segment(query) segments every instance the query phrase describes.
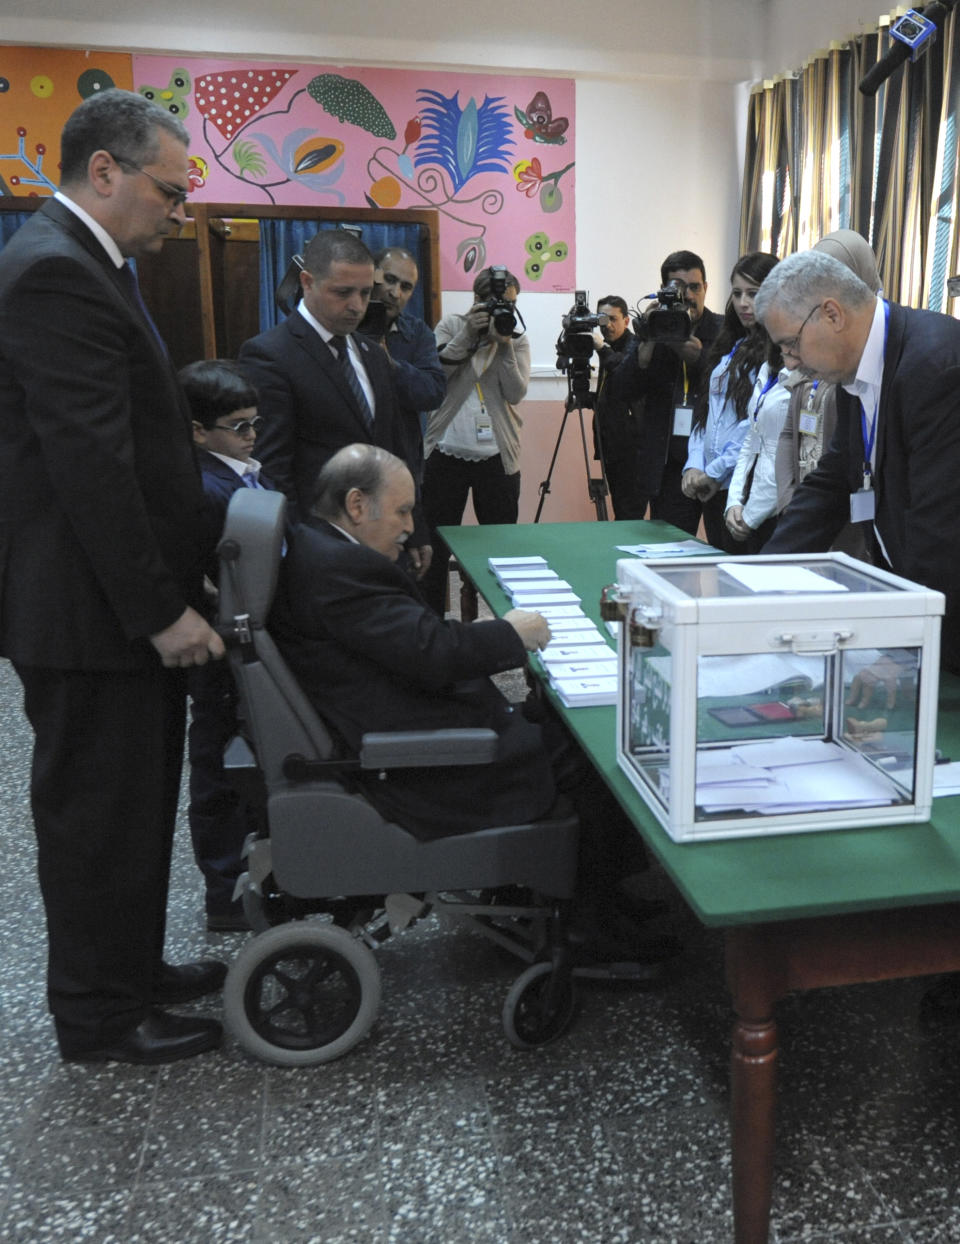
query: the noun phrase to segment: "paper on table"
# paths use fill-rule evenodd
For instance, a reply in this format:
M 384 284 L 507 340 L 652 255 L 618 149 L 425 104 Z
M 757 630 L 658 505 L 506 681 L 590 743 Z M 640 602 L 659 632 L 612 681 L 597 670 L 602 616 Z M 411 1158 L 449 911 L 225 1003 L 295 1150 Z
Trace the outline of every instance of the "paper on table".
M 709 555 L 714 551 L 711 546 L 705 545 L 696 540 L 690 539 L 685 541 L 649 544 L 622 545 L 616 546 L 618 550 L 637 557 L 645 559 L 697 555 Z
M 717 567 L 754 592 L 760 593 L 775 592 L 796 592 L 800 593 L 823 592 L 844 592 L 848 590 L 845 586 L 805 567 L 780 563 L 743 564 L 735 563 L 719 563 Z

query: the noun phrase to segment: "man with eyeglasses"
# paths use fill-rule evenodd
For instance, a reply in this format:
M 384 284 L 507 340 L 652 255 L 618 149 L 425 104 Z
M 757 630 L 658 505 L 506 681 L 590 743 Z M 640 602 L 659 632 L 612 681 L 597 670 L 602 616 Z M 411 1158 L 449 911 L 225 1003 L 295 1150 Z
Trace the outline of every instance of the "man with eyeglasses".
M 756 315 L 783 353 L 785 364 L 820 380 L 837 384 L 837 425 L 831 445 L 797 489 L 764 553 L 826 551 L 847 522 L 863 523 L 873 562 L 946 594 L 946 609 L 940 645 L 945 667 L 960 672 L 960 487 L 960 323 L 948 316 L 886 302 L 838 259 L 816 250 L 787 257 L 767 276 L 755 300 Z
M 191 442 L 189 415 L 171 361 L 141 300 L 127 259 L 155 253 L 184 220 L 188 134 L 169 113 L 136 94 L 112 89 L 86 99 L 68 119 L 61 137 L 61 187 L 0 252 L 0 654 L 10 659 L 23 685 L 25 710 L 35 733 L 31 795 L 49 940 L 48 997 L 63 1058 L 81 1061 L 168 1062 L 216 1048 L 222 1036 L 218 1022 L 160 1009 L 215 991 L 225 978 L 224 964 L 209 960 L 175 967 L 162 963 L 169 864 L 179 790 L 185 719 L 185 669 L 223 655 L 223 643 L 201 614 L 203 492 Z

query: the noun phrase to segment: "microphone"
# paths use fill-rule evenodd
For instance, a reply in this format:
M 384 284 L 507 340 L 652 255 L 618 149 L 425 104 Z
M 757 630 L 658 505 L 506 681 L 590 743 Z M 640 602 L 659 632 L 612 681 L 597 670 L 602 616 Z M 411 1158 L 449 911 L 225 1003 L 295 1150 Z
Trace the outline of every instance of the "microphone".
M 859 91 L 867 96 L 875 95 L 880 85 L 890 77 L 899 66 L 916 54 L 926 49 L 944 23 L 948 10 L 956 4 L 957 0 L 935 0 L 921 11 L 912 10 L 892 23 L 890 30 L 893 41 L 891 46 L 881 59 L 873 66 L 859 83 Z

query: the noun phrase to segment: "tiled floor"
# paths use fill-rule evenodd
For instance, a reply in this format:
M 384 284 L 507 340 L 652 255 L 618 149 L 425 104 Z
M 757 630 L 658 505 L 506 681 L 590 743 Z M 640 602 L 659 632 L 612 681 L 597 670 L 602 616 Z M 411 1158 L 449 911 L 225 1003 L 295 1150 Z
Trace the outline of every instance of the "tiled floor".
M 517 1052 L 503 1037 L 499 1012 L 519 965 L 467 930 L 446 930 L 430 919 L 378 951 L 385 989 L 380 1017 L 367 1041 L 336 1063 L 308 1070 L 267 1069 L 228 1043 L 222 1052 L 158 1070 L 65 1066 L 58 1061 L 42 998 L 44 939 L 26 800 L 29 736 L 20 716 L 17 680 L 0 662 L 0 837 L 4 850 L 0 939 L 3 954 L 0 1065 L 0 1241 L 231 1244 L 236 1241 L 396 1244 L 718 1244 L 731 1240 L 727 1109 L 728 1005 L 722 984 L 719 941 L 699 929 L 678 902 L 672 923 L 685 936 L 686 952 L 670 982 L 653 992 L 607 987 L 584 988 L 579 1019 L 565 1038 L 540 1052 Z M 922 1032 L 915 1019 L 923 982 L 911 981 L 798 996 L 782 1006 L 781 1103 L 772 1240 L 934 1244 L 960 1240 L 960 1029 Z M 214 952 L 230 959 L 243 938 L 207 936 L 200 921 L 200 882 L 181 831 L 175 866 L 168 949 L 173 961 Z

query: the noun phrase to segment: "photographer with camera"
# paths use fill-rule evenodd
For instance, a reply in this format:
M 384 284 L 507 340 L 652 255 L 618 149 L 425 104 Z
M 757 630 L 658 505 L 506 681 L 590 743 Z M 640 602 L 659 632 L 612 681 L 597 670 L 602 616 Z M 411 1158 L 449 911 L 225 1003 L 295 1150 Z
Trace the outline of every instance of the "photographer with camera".
M 631 404 L 637 426 L 637 488 L 640 499 L 648 499 L 652 518 L 664 520 L 695 536 L 700 522 L 700 503 L 683 495 L 681 483 L 695 403 L 703 380 L 704 349 L 714 341 L 722 326 L 722 317 L 705 308 L 707 285 L 703 260 L 692 251 L 677 251 L 668 256 L 661 266 L 661 289 L 657 292 L 655 305 L 636 321 L 638 346 L 609 377 L 605 385 L 609 400 Z
M 599 363 L 596 392 L 594 396 L 594 432 L 595 456 L 601 460 L 608 484 L 615 520 L 643 519 L 649 499 L 641 485 L 641 472 L 639 468 L 640 428 L 643 412 L 643 404 L 614 399 L 608 384 L 611 374 L 637 350 L 638 341 L 631 329 L 628 305 L 621 296 L 611 295 L 599 300 L 597 307 L 598 316 L 606 316 L 606 323 L 592 332 Z
M 479 524 L 516 523 L 520 490 L 520 416 L 515 406 L 525 397 L 530 375 L 530 348 L 516 304 L 520 286 L 517 278 L 503 267 L 488 267 L 477 274 L 473 287 L 475 302 L 467 313 L 443 316 L 435 331 L 439 356 L 447 377 L 447 395 L 441 406 L 429 416 L 424 446 L 425 462 L 423 489 L 424 512 L 433 535 L 434 559 L 419 585 L 425 598 L 440 615 L 444 614 L 449 551 L 435 531 L 441 525 L 459 525 L 470 495 Z

